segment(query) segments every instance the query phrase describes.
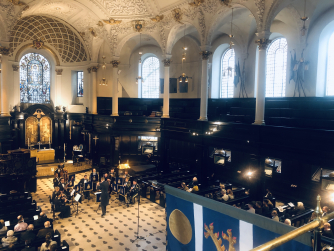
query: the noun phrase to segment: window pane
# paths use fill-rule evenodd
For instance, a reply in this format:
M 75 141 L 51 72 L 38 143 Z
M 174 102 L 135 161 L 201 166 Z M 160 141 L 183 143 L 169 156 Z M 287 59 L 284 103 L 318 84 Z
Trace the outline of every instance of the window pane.
M 329 96 L 333 96 L 334 94 L 334 33 L 333 33 L 330 38 L 328 45 L 328 56 L 327 67 L 326 86 L 326 95 Z
M 77 97 L 83 97 L 83 73 L 84 72 L 81 71 L 77 72 Z
M 50 67 L 49 63 L 46 58 L 39 54 L 33 53 L 27 53 L 20 61 L 20 101 L 23 103 L 50 103 Z
M 280 38 L 273 41 L 269 46 L 267 50 L 266 73 L 266 97 L 285 97 L 286 76 L 287 54 L 287 42 L 285 38 Z
M 220 97 L 223 98 L 233 98 L 234 86 L 234 76 L 235 60 L 235 56 L 234 49 L 228 49 L 223 55 L 221 59 L 221 77 L 220 75 L 221 82 L 221 86 Z
M 149 58 L 145 59 L 142 65 L 142 75 L 143 79 L 142 86 L 142 98 L 159 98 L 159 81 L 160 83 L 159 76 L 159 62 L 158 58 L 154 57 L 147 57 Z

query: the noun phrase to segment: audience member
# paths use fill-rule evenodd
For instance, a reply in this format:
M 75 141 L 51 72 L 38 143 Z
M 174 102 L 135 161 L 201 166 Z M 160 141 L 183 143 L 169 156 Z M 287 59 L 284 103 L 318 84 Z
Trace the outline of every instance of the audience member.
M 48 233 L 45 237 L 46 242 L 44 242 L 41 246 L 40 251 L 48 251 L 50 250 L 50 246 L 55 245 L 57 245 L 57 242 L 52 240 L 52 236 L 51 233 Z
M 276 210 L 273 210 L 271 214 L 272 216 L 272 218 L 274 221 L 278 221 L 279 223 L 279 219 L 278 214 Z
M 255 206 L 255 213 L 258 214 L 262 215 L 262 202 L 260 201 L 256 201 Z
M 228 189 L 227 192 L 227 194 L 232 201 L 234 198 L 233 191 L 230 189 Z
M 297 202 L 297 204 L 296 208 L 298 211 L 298 213 L 304 211 L 305 210 L 304 206 L 302 202 Z
M 30 240 L 27 240 L 25 243 L 25 248 L 20 251 L 36 251 L 36 247 L 34 246 L 30 246 L 31 243 Z
M 323 228 L 322 235 L 326 237 L 334 239 L 334 237 L 333 233 L 331 229 L 331 227 L 329 223 L 325 223 Z
M 36 238 L 36 234 L 33 232 L 34 228 L 34 225 L 30 224 L 27 228 L 27 231 L 26 231 L 22 233 L 21 234 L 20 238 L 20 242 L 24 242 L 28 240 L 31 242 Z
M 38 232 L 37 237 L 40 238 L 45 238 L 48 233 L 52 234 L 50 235 L 53 236 L 54 232 L 52 228 L 50 228 L 50 222 L 48 221 L 47 220 L 44 224 L 45 228 L 44 229 L 40 229 Z
M 255 210 L 252 203 L 249 203 L 248 205 L 247 203 L 248 209 L 247 211 L 251 213 L 254 213 L 255 215 Z
M 284 224 L 291 226 L 291 220 L 289 219 L 285 219 Z
M 57 245 L 55 244 L 51 245 L 50 246 L 50 251 L 56 251 L 57 249 Z
M 52 220 L 47 218 L 47 215 L 43 212 L 41 212 L 38 219 L 34 221 L 34 226 L 35 228 L 39 228 L 43 227 L 45 222 L 48 221 L 52 222 Z
M 314 212 L 313 212 L 309 220 L 308 219 L 308 223 L 312 222 L 316 217 L 316 213 Z
M 322 210 L 323 212 L 322 217 L 328 214 L 329 212 L 330 211 L 328 206 L 324 206 Z
M 3 237 L 2 240 L 2 245 L 3 247 L 7 247 L 11 244 L 15 244 L 17 241 L 17 237 L 14 236 L 14 232 L 13 230 L 9 230 L 7 233 L 7 238 Z
M 185 182 L 182 182 L 181 185 L 182 190 L 188 191 L 186 190 L 190 189 L 186 186 Z
M 275 207 L 274 206 L 273 204 L 269 199 L 265 199 L 264 202 L 265 203 L 268 205 L 270 211 L 271 210 Z
M 267 192 L 265 196 L 265 198 L 269 199 L 270 200 L 273 198 L 272 193 L 268 190 L 270 189 L 266 189 L 266 193 Z
M 267 204 L 266 200 L 263 201 L 262 214 L 264 216 L 269 217 L 270 213 L 270 209 L 268 204 Z
M 14 230 L 16 232 L 23 231 L 27 229 L 28 225 L 28 224 L 24 222 L 24 219 L 22 215 L 20 215 L 16 218 L 18 219 L 18 223 L 15 225 Z
M 3 234 L 7 232 L 7 226 L 6 228 L 5 223 L 3 219 L 1 219 L 0 222 L 0 234 Z
M 222 189 L 221 192 L 221 199 L 225 201 L 229 200 L 229 196 L 226 194 L 226 190 L 224 189 Z

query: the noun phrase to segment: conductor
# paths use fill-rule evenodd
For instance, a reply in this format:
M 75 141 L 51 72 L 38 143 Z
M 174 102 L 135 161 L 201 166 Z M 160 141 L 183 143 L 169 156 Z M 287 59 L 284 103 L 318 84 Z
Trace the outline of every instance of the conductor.
M 101 217 L 103 217 L 106 213 L 106 207 L 109 203 L 109 197 L 108 193 L 109 181 L 105 181 L 105 178 L 103 177 L 101 177 L 101 182 L 98 182 L 97 185 L 97 189 L 100 189 L 101 191 L 101 204 L 100 204 L 102 209 L 102 213 Z

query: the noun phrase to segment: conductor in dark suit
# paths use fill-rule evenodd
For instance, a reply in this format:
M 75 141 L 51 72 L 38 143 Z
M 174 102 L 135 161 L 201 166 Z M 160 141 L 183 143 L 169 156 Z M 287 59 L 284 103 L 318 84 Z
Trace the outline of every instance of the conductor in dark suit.
M 105 181 L 105 179 L 103 176 L 101 179 L 101 182 L 97 183 L 97 189 L 100 189 L 101 191 L 101 204 L 100 204 L 102 209 L 102 213 L 101 217 L 103 217 L 106 213 L 106 207 L 109 203 L 109 197 L 108 193 L 109 181 Z

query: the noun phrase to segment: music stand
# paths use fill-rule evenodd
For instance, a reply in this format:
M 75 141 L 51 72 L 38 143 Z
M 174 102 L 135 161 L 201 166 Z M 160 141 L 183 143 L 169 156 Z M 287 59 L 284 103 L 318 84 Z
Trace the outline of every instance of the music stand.
M 101 202 L 101 192 L 98 192 L 94 193 L 96 196 L 96 202 Z M 95 212 L 97 213 L 100 208 L 101 208 L 101 204 L 99 204 L 99 205 Z
M 142 236 L 139 236 L 139 215 L 140 209 L 139 211 L 140 199 L 140 186 L 137 187 L 139 187 L 138 190 L 138 214 L 137 219 L 138 217 L 137 228 L 137 234 L 135 239 L 133 240 L 129 240 L 133 243 L 137 240 L 146 240 L 146 238 Z
M 78 207 L 79 201 L 81 204 L 81 194 L 77 193 L 75 197 L 74 196 L 74 200 L 75 200 L 77 204 L 76 203 L 77 206 L 77 210 L 76 211 L 75 218 L 77 216 L 79 212 Z
M 92 182 L 90 181 L 91 182 L 87 181 L 89 182 L 84 183 L 84 192 L 88 192 L 89 197 L 88 195 L 88 202 L 90 199 L 90 194 L 89 194 L 92 189 Z

